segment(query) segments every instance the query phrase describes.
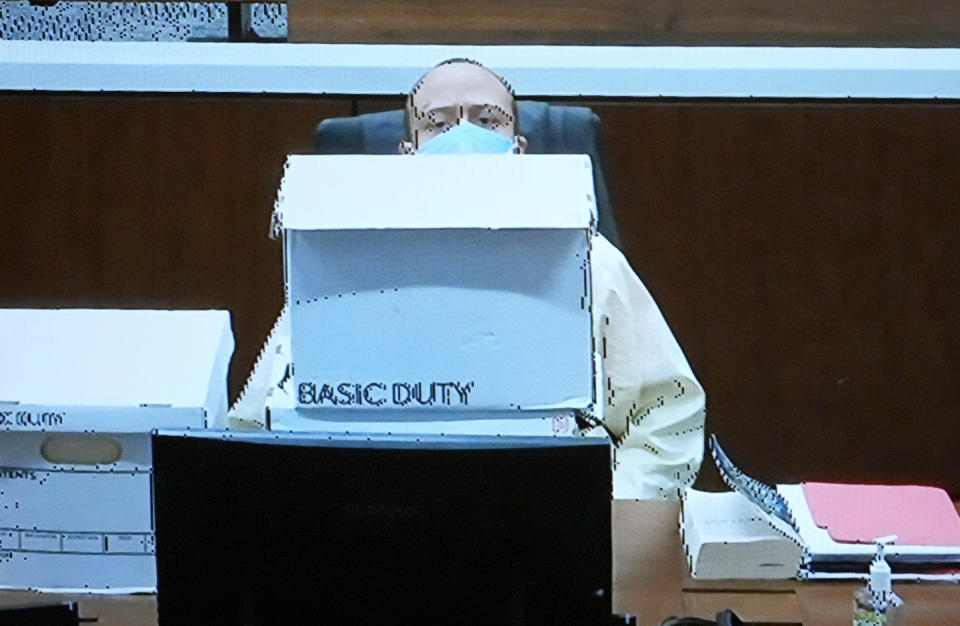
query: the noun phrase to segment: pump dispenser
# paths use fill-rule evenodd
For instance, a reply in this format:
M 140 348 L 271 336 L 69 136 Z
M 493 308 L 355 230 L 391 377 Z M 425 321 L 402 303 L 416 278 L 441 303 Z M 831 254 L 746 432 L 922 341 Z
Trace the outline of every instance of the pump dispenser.
M 901 624 L 899 615 L 903 602 L 892 590 L 892 582 L 891 569 L 884 556 L 884 546 L 896 542 L 897 536 L 888 536 L 875 539 L 876 555 L 869 568 L 869 580 L 867 586 L 854 594 L 854 607 L 853 626 L 897 626 Z

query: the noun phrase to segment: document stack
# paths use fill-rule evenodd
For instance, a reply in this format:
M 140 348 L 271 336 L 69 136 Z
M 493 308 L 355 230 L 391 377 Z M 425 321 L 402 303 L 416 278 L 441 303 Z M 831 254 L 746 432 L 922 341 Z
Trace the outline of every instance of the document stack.
M 714 436 L 710 438 L 710 449 L 721 475 L 733 492 L 709 493 L 689 489 L 683 497 L 680 527 L 688 564 L 693 578 L 752 578 L 865 579 L 875 552 L 875 539 L 894 534 L 898 539 L 884 550 L 894 580 L 925 580 L 960 581 L 960 517 L 946 491 L 934 487 L 906 485 L 859 485 L 810 482 L 773 488 L 746 475 L 730 461 Z

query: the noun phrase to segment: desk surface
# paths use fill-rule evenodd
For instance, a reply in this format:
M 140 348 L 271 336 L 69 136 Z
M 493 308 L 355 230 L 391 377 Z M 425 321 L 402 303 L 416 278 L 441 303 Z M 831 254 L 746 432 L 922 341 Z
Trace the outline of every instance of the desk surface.
M 716 581 L 694 580 L 689 577 L 682 553 L 678 530 L 679 502 L 615 501 L 613 508 L 613 603 L 615 612 L 637 614 L 641 626 L 656 625 L 671 615 L 693 615 L 710 618 L 719 610 L 731 608 L 747 621 L 789 622 L 817 626 L 847 626 L 851 623 L 852 595 L 862 584 L 845 582 L 804 582 L 792 580 L 752 581 Z M 79 600 L 81 616 L 101 626 L 154 626 L 156 622 L 156 596 L 66 596 L 19 591 L 0 591 L 0 606 L 13 606 L 67 598 Z M 960 624 L 960 584 L 898 584 L 895 590 L 905 599 L 906 619 L 910 626 Z
M 614 548 L 613 597 L 614 610 L 621 614 L 629 612 L 638 615 L 642 625 L 656 625 L 668 616 L 681 614 L 709 617 L 726 608 L 732 609 L 746 621 L 790 622 L 816 626 L 850 626 L 852 617 L 852 595 L 863 584 L 858 582 L 817 582 L 790 580 L 748 581 L 694 580 L 690 578 L 682 553 L 678 529 L 679 502 L 615 502 L 613 509 L 613 544 Z M 896 584 L 895 591 L 904 598 L 906 619 L 909 626 L 960 624 L 960 585 L 950 583 Z

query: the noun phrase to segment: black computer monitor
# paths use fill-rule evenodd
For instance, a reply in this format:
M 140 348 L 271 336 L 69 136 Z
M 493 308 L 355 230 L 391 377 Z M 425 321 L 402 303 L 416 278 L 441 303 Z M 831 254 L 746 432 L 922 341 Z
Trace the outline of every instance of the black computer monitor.
M 609 444 L 600 439 L 473 437 L 325 437 L 267 434 L 163 434 L 153 436 L 153 469 L 160 625 L 225 624 L 232 626 L 279 624 L 458 624 L 508 625 L 609 624 L 611 615 L 611 477 Z

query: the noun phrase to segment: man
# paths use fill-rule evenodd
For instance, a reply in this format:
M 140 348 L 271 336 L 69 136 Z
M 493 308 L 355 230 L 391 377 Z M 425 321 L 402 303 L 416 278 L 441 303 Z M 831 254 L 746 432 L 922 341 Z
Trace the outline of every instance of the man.
M 694 479 L 703 456 L 704 394 L 660 312 L 620 251 L 602 236 L 595 237 L 591 254 L 594 327 L 600 370 L 595 381 L 599 403 L 592 415 L 582 415 L 582 432 L 587 436 L 609 437 L 613 445 L 614 495 L 618 498 L 676 498 Z M 517 133 L 517 108 L 512 89 L 503 79 L 479 63 L 465 59 L 451 59 L 432 68 L 414 86 L 406 102 L 407 139 L 398 146 L 401 154 L 500 152 L 524 153 L 530 142 Z M 289 336 L 289 323 L 282 314 L 243 395 L 230 414 L 240 420 L 262 415 L 265 389 L 277 382 L 268 380 L 272 360 Z
M 479 63 L 466 59 L 451 59 L 434 67 L 419 80 L 408 95 L 405 110 L 408 139 L 400 144 L 400 153 L 410 154 L 426 149 L 427 144 L 455 126 L 461 121 L 465 121 L 514 141 L 516 154 L 525 152 L 528 144 L 527 139 L 516 134 L 518 111 L 512 88 L 500 77 Z

